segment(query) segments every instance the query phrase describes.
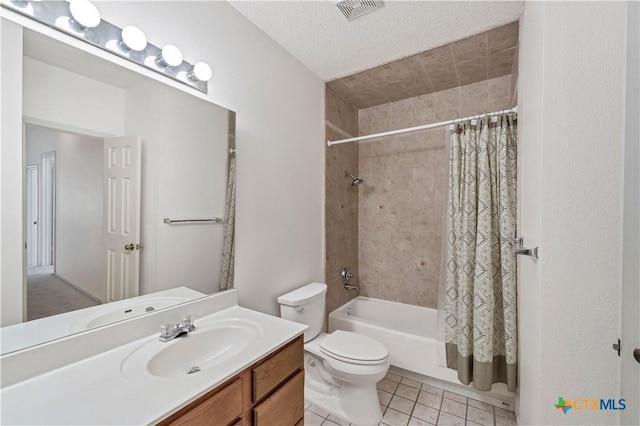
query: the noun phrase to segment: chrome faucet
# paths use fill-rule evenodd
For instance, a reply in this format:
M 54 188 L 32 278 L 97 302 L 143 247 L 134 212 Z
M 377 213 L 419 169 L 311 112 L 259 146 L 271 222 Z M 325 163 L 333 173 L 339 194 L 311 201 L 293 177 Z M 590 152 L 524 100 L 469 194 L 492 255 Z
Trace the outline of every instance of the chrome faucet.
M 191 315 L 187 315 L 183 317 L 181 324 L 166 323 L 160 326 L 161 330 L 159 340 L 162 342 L 167 342 L 187 334 L 195 330 L 196 329 Z

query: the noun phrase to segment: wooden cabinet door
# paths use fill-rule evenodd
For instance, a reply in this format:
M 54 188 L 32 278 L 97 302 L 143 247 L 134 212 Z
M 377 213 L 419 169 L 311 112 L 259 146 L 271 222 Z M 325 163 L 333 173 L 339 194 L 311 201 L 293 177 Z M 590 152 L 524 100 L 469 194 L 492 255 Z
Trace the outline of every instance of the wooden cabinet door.
M 296 371 L 303 368 L 303 338 L 297 338 L 296 340 L 253 369 L 253 402 L 256 402 L 266 395 L 273 389 L 283 382 Z
M 242 381 L 239 377 L 229 385 L 217 392 L 207 399 L 174 420 L 167 423 L 162 422 L 163 425 L 179 426 L 188 425 L 198 426 L 202 425 L 225 426 L 229 425 L 241 416 L 243 411 L 242 402 Z
M 254 426 L 294 426 L 304 417 L 304 371 L 300 371 L 271 395 L 253 409 L 254 417 Z

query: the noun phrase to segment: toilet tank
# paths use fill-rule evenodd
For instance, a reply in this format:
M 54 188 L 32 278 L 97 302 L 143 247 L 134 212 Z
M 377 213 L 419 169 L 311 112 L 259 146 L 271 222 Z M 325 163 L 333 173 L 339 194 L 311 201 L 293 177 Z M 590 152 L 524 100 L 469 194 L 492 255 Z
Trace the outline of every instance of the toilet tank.
M 280 307 L 281 318 L 310 326 L 304 333 L 304 342 L 310 341 L 317 336 L 321 332 L 324 320 L 327 285 L 323 283 L 310 283 L 277 298 Z

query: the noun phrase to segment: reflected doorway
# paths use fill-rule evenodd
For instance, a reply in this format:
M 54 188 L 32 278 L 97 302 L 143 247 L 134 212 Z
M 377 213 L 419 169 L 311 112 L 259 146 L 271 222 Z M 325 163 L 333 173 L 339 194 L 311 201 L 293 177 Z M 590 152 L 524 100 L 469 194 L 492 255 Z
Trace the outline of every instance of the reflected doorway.
M 102 161 L 103 139 L 95 138 L 27 124 L 25 138 L 26 163 L 25 172 L 25 204 L 24 217 L 26 240 L 26 277 L 27 321 L 101 304 L 101 300 L 83 289 L 75 283 L 77 270 L 86 263 L 85 253 L 89 250 L 78 244 L 78 240 L 85 239 L 92 234 L 101 233 L 102 219 Z M 78 220 L 79 215 L 83 217 L 92 217 L 93 230 L 87 228 L 82 220 Z M 100 262 L 89 266 L 100 271 Z
M 39 165 L 28 165 L 26 168 L 26 225 L 27 265 L 28 268 L 38 266 L 38 224 L 39 216 L 38 209 L 40 204 L 38 200 L 39 194 Z

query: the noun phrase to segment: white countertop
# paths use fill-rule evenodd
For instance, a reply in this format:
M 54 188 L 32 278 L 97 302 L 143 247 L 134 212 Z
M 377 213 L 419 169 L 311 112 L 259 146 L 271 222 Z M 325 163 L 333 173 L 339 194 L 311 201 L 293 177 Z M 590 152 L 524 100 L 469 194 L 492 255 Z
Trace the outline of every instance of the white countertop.
M 145 295 L 108 303 L 25 322 L 0 328 L 0 353 L 4 354 L 29 347 L 66 336 L 70 334 L 92 328 L 89 322 L 105 314 L 120 314 L 110 318 L 110 322 L 127 319 L 144 314 L 145 303 L 152 301 L 155 309 L 160 309 L 206 296 L 202 293 L 186 287 L 178 287 L 176 288 Z M 125 309 L 131 312 L 124 313 Z
M 122 372 L 122 365 L 127 356 L 144 344 L 157 338 L 157 334 L 134 341 L 97 355 L 33 377 L 6 387 L 0 391 L 1 405 L 0 424 L 48 424 L 67 425 L 82 424 L 137 425 L 157 423 L 257 361 L 302 334 L 306 326 L 240 307 L 235 306 L 195 320 L 196 326 L 224 319 L 242 319 L 256 322 L 262 327 L 263 333 L 237 356 L 215 367 L 203 370 L 198 373 L 175 378 L 148 377 L 136 379 L 126 378 Z

